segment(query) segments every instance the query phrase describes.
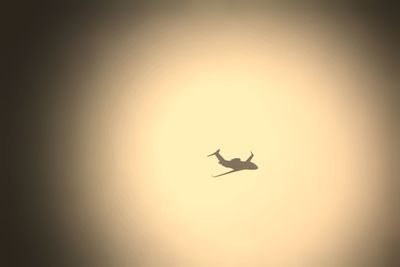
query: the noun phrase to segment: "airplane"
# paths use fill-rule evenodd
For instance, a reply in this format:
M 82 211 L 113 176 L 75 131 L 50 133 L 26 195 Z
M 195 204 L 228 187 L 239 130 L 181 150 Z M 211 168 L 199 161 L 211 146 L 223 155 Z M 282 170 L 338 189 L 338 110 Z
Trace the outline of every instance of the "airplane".
M 258 169 L 258 166 L 252 162 L 251 161 L 254 155 L 251 151 L 251 156 L 245 161 L 241 161 L 240 158 L 234 158 L 230 160 L 225 160 L 220 154 L 220 149 L 217 150 L 217 151 L 207 156 L 208 157 L 213 156 L 215 155 L 219 161 L 218 163 L 225 167 L 233 169 L 230 171 L 212 177 L 217 177 L 241 170 L 253 170 Z

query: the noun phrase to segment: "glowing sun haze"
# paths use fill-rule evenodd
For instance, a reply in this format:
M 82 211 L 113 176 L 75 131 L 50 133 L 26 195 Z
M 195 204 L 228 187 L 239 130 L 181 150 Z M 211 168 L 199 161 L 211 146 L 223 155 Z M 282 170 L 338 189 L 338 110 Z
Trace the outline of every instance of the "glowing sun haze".
M 158 16 L 133 26 L 126 22 L 109 27 L 97 40 L 100 53 L 96 67 L 77 83 L 83 88 L 80 103 L 74 113 L 78 120 L 77 126 L 67 131 L 76 138 L 76 149 L 72 160 L 77 167 L 70 174 L 79 190 L 79 205 L 71 200 L 70 208 L 81 214 L 85 222 L 96 230 L 123 265 L 135 262 L 136 266 L 297 266 L 329 266 L 321 261 L 345 258 L 365 249 L 375 240 L 374 234 L 381 206 L 381 178 L 384 174 L 384 152 L 379 102 L 373 92 L 377 83 L 361 48 L 353 46 L 360 36 L 315 18 L 311 20 L 276 14 L 261 16 L 254 14 L 231 16 L 204 15 Z M 226 159 L 238 157 L 244 160 L 253 152 L 253 161 L 260 168 L 252 171 L 245 170 L 217 178 L 211 176 L 227 171 L 212 157 L 205 157 L 219 148 Z

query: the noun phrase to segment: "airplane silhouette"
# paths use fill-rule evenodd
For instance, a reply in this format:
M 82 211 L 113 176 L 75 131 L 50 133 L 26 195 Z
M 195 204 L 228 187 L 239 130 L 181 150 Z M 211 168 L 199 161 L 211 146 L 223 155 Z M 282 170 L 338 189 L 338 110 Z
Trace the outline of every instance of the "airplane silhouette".
M 258 166 L 252 162 L 251 161 L 254 155 L 251 151 L 251 156 L 245 161 L 241 161 L 240 158 L 234 158 L 229 161 L 224 159 L 219 153 L 220 149 L 217 150 L 217 151 L 207 156 L 208 157 L 215 155 L 219 161 L 218 163 L 225 167 L 229 168 L 233 169 L 232 170 L 225 173 L 214 176 L 212 177 L 217 177 L 241 170 L 251 170 L 258 169 Z

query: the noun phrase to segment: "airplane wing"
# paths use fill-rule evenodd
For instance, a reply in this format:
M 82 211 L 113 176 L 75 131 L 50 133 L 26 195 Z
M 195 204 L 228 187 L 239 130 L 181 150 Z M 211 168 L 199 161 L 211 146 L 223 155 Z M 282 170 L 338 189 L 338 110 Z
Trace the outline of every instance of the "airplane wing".
M 212 177 L 217 177 L 228 174 L 233 172 L 240 171 L 238 170 L 233 170 L 229 171 L 225 173 L 214 176 Z

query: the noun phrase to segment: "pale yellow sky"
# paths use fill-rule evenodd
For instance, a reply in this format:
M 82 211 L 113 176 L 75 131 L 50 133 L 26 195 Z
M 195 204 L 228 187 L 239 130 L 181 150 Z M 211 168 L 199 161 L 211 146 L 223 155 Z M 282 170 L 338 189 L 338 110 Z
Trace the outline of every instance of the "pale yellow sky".
M 85 224 L 99 232 L 121 265 L 150 266 L 254 266 L 295 267 L 308 266 L 348 266 L 342 261 L 360 251 L 368 251 L 379 236 L 380 216 L 385 203 L 382 194 L 386 160 L 382 107 L 376 88 L 379 82 L 374 75 L 362 48 L 355 45 L 365 38 L 364 33 L 338 26 L 319 18 L 291 17 L 273 13 L 268 16 L 251 15 L 229 16 L 212 15 L 159 17 L 149 20 L 137 28 L 126 22 L 110 26 L 107 31 L 98 36 L 99 62 L 78 85 L 82 86 L 82 99 L 73 114 L 79 118 L 75 128 L 69 130 L 77 148 L 71 160 L 77 168 L 71 174 L 80 190 L 79 205 L 71 200 L 70 208 L 84 217 Z M 227 171 L 213 158 L 205 157 L 219 148 L 226 159 L 239 157 L 246 160 L 252 150 L 258 170 L 238 172 L 217 178 L 210 176 Z

